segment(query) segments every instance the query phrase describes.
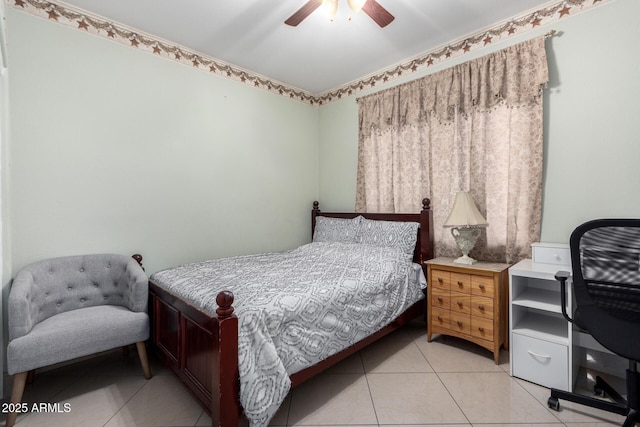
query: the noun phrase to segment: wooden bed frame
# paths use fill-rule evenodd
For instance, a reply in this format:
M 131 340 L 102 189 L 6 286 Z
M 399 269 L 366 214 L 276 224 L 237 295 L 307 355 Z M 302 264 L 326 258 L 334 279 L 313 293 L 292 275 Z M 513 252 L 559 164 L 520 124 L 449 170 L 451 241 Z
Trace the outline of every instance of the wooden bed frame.
M 242 411 L 239 401 L 238 352 L 238 319 L 233 313 L 234 294 L 227 291 L 219 292 L 216 300 L 218 307 L 214 316 L 170 292 L 151 281 L 149 285 L 152 347 L 167 366 L 181 379 L 200 402 L 212 418 L 212 427 L 237 427 Z M 433 223 L 429 199 L 424 199 L 421 213 L 409 214 L 357 213 L 320 212 L 318 201 L 313 203 L 312 218 L 312 232 L 315 228 L 316 217 L 353 218 L 359 215 L 376 220 L 419 222 L 421 224 L 413 260 L 423 265 L 423 261 L 433 258 Z M 377 340 L 411 321 L 420 315 L 426 314 L 426 298 L 412 306 L 390 325 L 346 349 L 318 363 L 291 376 L 292 388 L 300 384 Z

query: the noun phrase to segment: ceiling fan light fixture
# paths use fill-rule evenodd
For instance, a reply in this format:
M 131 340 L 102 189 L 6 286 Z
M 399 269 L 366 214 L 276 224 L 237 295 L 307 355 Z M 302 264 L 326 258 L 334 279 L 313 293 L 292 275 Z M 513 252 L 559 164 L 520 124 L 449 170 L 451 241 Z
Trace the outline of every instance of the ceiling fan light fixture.
M 298 25 L 318 8 L 322 7 L 325 13 L 332 22 L 337 14 L 339 0 L 307 0 L 307 2 L 285 21 L 285 24 L 294 27 Z M 395 19 L 393 15 L 382 6 L 375 0 L 347 0 L 351 9 L 356 12 L 362 10 L 377 24 L 382 28 L 386 27 L 389 24 Z
M 347 0 L 347 2 L 350 8 L 356 13 L 358 13 L 363 7 L 367 0 Z
M 322 7 L 325 14 L 330 20 L 334 19 L 337 13 L 338 7 L 338 0 L 322 0 Z

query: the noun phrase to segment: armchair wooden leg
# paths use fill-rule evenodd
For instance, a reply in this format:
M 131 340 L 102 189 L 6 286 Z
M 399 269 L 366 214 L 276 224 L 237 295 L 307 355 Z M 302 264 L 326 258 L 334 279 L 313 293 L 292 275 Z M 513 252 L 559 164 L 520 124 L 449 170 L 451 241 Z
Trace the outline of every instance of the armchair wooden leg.
M 148 359 L 145 342 L 137 342 L 136 345 L 140 360 L 144 373 L 146 379 L 150 379 L 152 377 L 149 364 Z
M 28 371 L 28 373 L 26 381 L 27 384 L 31 384 L 35 381 L 36 371 L 35 369 L 33 370 Z
M 10 402 L 15 405 L 19 405 L 21 403 L 22 397 L 27 379 L 28 372 L 22 372 L 14 375 L 11 398 Z M 13 427 L 16 421 L 17 417 L 17 412 L 9 412 L 6 420 L 5 427 Z

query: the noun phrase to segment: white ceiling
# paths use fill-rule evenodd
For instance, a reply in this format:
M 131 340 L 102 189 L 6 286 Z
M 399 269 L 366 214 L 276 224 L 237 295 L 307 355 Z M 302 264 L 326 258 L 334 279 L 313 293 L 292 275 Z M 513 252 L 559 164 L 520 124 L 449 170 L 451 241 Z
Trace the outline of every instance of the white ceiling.
M 283 22 L 308 0 L 64 0 L 68 4 L 107 19 L 185 47 L 313 94 L 320 94 L 380 71 L 518 16 L 526 14 L 559 1 L 539 0 L 378 0 L 396 19 L 385 28 L 380 28 L 363 12 L 353 15 L 345 0 L 340 0 L 338 15 L 331 23 L 319 8 L 297 27 L 286 26 Z

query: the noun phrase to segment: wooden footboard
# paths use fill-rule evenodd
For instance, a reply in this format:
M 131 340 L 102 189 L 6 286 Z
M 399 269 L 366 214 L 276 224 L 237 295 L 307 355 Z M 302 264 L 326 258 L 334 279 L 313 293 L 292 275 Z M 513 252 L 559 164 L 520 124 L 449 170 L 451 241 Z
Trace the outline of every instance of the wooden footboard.
M 212 316 L 162 288 L 150 281 L 150 311 L 153 328 L 152 333 L 152 341 L 157 352 L 163 360 L 185 384 L 212 417 L 212 426 L 237 427 L 241 411 L 239 403 L 238 356 L 238 319 L 233 313 L 233 295 L 229 292 L 225 291 L 218 294 L 216 316 Z
M 199 401 L 212 418 L 212 427 L 237 427 L 242 411 L 239 401 L 238 352 L 238 321 L 233 312 L 233 295 L 227 291 L 221 292 L 217 297 L 217 316 L 211 316 L 150 281 L 150 304 L 153 329 L 152 338 L 155 349 L 166 365 L 171 368 Z M 292 388 L 301 384 L 381 338 L 405 325 L 419 316 L 426 316 L 426 298 L 411 306 L 396 320 L 376 333 L 308 368 L 291 375 Z
M 233 293 L 225 291 L 218 294 L 216 315 L 211 315 L 151 281 L 149 285 L 150 302 L 149 307 L 152 324 L 152 343 L 157 353 L 185 384 L 211 416 L 213 427 L 237 427 L 242 411 L 239 401 L 238 350 L 238 320 L 233 311 Z M 376 333 L 321 362 L 291 376 L 292 386 L 295 387 L 382 337 L 403 326 L 420 315 L 426 315 L 426 297 L 412 306 L 394 322 Z M 415 221 L 420 223 L 414 261 L 419 263 L 433 257 L 433 235 L 432 214 L 429 208 L 429 199 L 424 199 L 422 212 L 418 214 L 361 214 L 370 219 L 397 221 Z M 359 213 L 321 213 L 316 201 L 312 213 L 312 227 L 314 227 L 316 217 L 321 215 L 333 217 L 352 218 Z

